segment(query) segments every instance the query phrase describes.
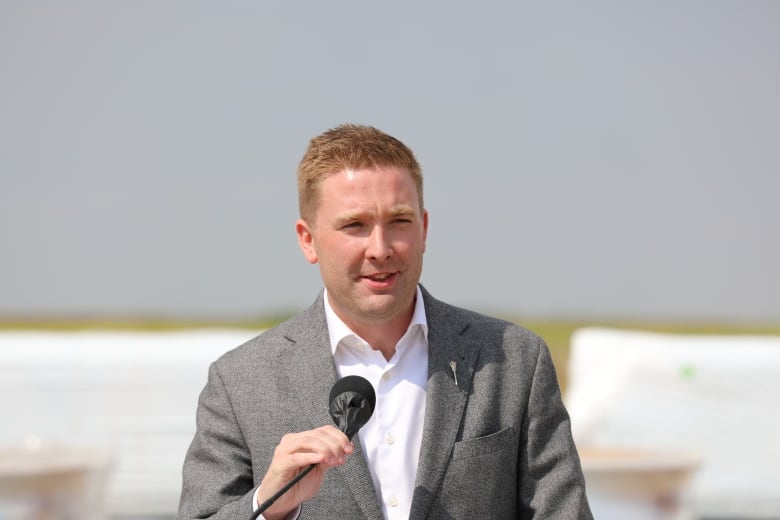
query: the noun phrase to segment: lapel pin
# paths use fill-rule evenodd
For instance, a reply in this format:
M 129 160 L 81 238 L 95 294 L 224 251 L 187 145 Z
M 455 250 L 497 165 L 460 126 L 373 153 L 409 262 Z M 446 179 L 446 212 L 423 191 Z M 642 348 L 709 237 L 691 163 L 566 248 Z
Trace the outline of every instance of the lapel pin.
M 449 364 L 453 374 L 456 386 L 458 386 L 457 371 L 456 372 L 457 366 L 457 365 L 455 361 L 450 361 L 450 363 Z

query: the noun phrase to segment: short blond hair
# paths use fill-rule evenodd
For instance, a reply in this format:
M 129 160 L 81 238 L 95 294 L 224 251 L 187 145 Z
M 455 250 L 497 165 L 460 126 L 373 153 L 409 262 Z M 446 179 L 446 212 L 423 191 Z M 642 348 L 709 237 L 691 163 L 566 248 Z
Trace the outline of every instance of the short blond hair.
M 312 223 L 319 201 L 319 185 L 329 176 L 347 169 L 398 167 L 407 170 L 416 184 L 421 212 L 423 208 L 423 182 L 421 169 L 412 151 L 401 141 L 373 127 L 353 124 L 344 124 L 331 129 L 316 137 L 312 138 L 297 170 L 297 176 L 300 217 Z

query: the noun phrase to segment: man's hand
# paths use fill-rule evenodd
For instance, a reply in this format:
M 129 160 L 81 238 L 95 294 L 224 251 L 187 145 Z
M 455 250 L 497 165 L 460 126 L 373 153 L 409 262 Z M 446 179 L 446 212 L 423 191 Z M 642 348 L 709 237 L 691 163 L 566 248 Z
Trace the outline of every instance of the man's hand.
M 267 520 L 282 519 L 298 507 L 301 503 L 314 497 L 319 491 L 326 471 L 333 467 L 343 465 L 347 456 L 353 453 L 354 446 L 342 431 L 329 425 L 312 430 L 284 435 L 276 448 L 269 468 L 260 485 L 257 496 L 258 505 L 262 504 L 293 479 L 297 474 L 313 464 L 318 464 L 310 473 L 283 495 L 262 514 Z

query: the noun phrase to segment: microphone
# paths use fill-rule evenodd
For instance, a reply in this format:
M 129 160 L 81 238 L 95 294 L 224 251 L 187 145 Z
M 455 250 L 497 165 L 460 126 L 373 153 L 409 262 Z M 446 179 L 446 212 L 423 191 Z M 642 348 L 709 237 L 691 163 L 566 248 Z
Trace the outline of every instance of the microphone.
M 360 376 L 351 375 L 340 379 L 335 383 L 330 392 L 329 399 L 330 403 L 329 410 L 330 415 L 336 425 L 350 440 L 369 420 L 374 410 L 376 399 L 374 389 L 368 380 Z M 258 507 L 250 518 L 255 520 L 280 497 L 317 466 L 312 464 L 302 471 L 280 490 Z
M 338 380 L 331 389 L 330 396 L 330 415 L 337 427 L 351 440 L 358 430 L 368 422 L 374 410 L 376 399 L 374 389 L 368 380 L 360 376 L 351 375 Z

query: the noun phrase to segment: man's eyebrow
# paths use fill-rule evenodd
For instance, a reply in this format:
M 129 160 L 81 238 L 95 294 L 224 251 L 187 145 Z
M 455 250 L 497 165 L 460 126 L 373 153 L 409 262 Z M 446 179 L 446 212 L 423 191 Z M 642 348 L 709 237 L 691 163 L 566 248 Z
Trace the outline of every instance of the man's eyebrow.
M 354 212 L 349 212 L 336 216 L 336 223 L 343 224 L 358 221 L 364 218 L 364 213 L 357 211 L 352 211 Z
M 393 216 L 412 216 L 415 214 L 415 210 L 411 206 L 401 205 L 403 206 L 398 206 L 391 208 L 390 213 Z
M 367 212 L 357 210 L 353 211 L 349 211 L 335 217 L 335 221 L 336 225 L 343 225 L 364 220 L 370 218 L 370 214 Z M 400 205 L 390 208 L 388 212 L 389 216 L 394 218 L 399 217 L 414 217 L 416 213 L 413 207 L 406 205 Z

